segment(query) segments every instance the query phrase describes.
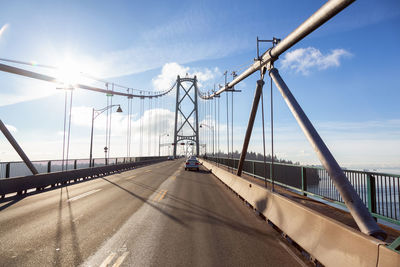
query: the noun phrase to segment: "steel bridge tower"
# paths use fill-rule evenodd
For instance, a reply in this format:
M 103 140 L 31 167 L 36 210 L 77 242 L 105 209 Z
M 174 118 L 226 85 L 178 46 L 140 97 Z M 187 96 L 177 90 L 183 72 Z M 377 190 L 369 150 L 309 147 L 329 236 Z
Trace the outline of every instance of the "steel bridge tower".
M 194 78 L 184 77 L 186 78 L 180 78 L 180 76 L 177 76 L 177 80 L 176 101 L 175 120 L 174 135 L 174 149 L 173 154 L 176 158 L 177 147 L 180 141 L 187 140 L 191 141 L 191 143 L 195 143 L 196 147 L 196 156 L 200 155 L 199 154 L 199 140 L 198 109 L 198 94 L 197 79 L 195 75 Z M 192 134 L 184 134 L 183 130 L 184 126 L 188 126 L 189 130 Z M 179 113 L 182 115 L 183 119 L 182 123 L 178 126 L 178 117 Z M 187 110 L 182 107 L 183 102 L 186 98 L 185 107 L 190 106 L 189 110 Z M 186 86 L 187 83 L 191 86 L 187 89 L 181 84 L 184 82 Z M 183 96 L 181 98 L 181 91 Z

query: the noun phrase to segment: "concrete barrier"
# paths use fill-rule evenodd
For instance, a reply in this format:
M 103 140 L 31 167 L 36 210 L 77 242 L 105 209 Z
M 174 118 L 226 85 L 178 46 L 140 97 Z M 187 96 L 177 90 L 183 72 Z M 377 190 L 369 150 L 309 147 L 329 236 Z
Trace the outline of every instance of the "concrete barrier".
M 379 240 L 364 234 L 342 223 L 332 219 L 285 197 L 281 195 L 235 175 L 205 161 L 202 161 L 204 167 L 211 170 L 214 175 L 229 187 L 287 235 L 320 262 L 326 266 L 380 266 L 384 267 L 389 266 L 400 266 L 400 254 L 387 248 L 385 243 Z

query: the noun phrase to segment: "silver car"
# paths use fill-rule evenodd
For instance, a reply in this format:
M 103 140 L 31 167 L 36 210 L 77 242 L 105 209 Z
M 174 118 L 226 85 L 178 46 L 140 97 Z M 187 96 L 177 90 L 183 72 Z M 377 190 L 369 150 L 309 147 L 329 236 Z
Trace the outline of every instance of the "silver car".
M 190 157 L 186 160 L 185 165 L 185 170 L 194 170 L 199 171 L 200 163 L 197 159 L 198 158 L 191 156 L 193 157 Z

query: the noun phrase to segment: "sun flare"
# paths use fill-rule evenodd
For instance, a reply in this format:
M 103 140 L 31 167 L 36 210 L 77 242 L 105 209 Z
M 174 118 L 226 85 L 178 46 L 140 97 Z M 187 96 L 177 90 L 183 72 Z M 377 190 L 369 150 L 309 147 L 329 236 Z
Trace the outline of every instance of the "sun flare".
M 81 73 L 78 68 L 77 64 L 69 60 L 62 63 L 57 69 L 57 80 L 67 86 L 74 87 L 74 86 L 82 81 L 82 77 Z

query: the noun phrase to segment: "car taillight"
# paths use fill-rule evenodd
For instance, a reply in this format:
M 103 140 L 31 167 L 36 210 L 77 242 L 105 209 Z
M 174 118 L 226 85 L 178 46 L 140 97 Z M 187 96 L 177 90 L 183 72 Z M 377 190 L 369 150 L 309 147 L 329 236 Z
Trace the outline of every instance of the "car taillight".
M 186 165 L 189 165 L 189 162 L 186 162 Z
M 197 162 L 194 164 L 198 165 L 201 164 Z

